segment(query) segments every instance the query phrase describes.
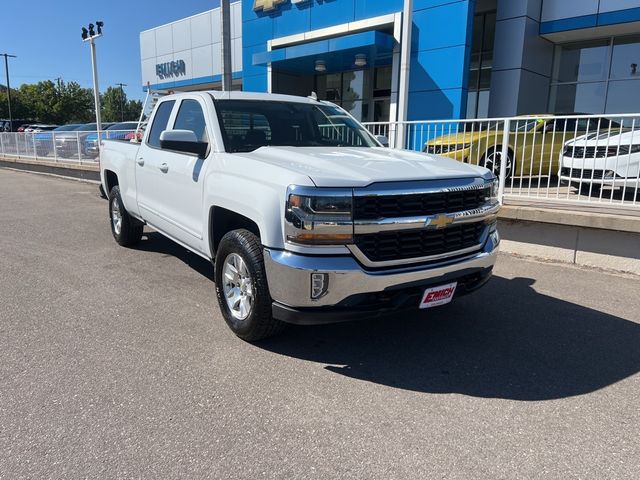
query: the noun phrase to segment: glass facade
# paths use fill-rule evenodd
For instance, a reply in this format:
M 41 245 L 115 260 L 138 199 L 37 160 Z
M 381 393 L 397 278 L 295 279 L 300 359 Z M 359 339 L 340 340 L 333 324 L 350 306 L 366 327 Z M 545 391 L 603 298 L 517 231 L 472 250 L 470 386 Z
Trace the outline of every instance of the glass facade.
M 319 99 L 333 102 L 341 106 L 356 118 L 362 121 L 380 122 L 389 121 L 392 78 L 392 66 L 385 66 L 376 68 L 317 75 L 315 79 L 315 89 Z
M 549 105 L 550 111 L 556 113 L 630 113 L 640 111 L 640 36 L 636 35 L 560 45 L 556 46 Z
M 467 105 L 467 118 L 487 118 L 489 111 L 489 102 L 491 79 L 493 63 L 493 55 L 496 25 L 496 11 L 476 14 L 474 20 L 472 47 L 469 76 L 469 85 Z

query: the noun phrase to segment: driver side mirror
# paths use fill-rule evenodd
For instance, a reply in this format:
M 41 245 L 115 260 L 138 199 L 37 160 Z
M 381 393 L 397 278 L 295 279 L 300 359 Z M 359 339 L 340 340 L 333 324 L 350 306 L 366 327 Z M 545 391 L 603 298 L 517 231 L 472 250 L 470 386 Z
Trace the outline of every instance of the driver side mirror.
M 389 147 L 389 138 L 383 135 L 376 135 L 375 137 L 378 142 L 382 144 L 383 147 Z
M 199 141 L 193 131 L 187 130 L 164 130 L 160 136 L 160 145 L 162 149 L 170 150 L 190 154 L 194 154 L 201 158 L 205 158 L 208 148 L 208 143 Z

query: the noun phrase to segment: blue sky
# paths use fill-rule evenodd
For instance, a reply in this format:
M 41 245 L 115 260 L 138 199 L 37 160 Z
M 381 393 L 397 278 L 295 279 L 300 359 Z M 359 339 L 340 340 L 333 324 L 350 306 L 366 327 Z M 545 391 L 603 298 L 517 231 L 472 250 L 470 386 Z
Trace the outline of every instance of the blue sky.
M 90 53 L 89 46 L 81 41 L 81 27 L 99 20 L 105 21 L 104 37 L 97 41 L 100 90 L 104 91 L 109 86 L 121 82 L 129 85 L 124 89 L 130 98 L 143 98 L 140 68 L 139 33 L 144 30 L 217 7 L 220 0 L 31 0 L 27 1 L 4 0 L 0 14 L 0 52 L 18 55 L 17 59 L 10 59 L 10 78 L 12 87 L 58 77 L 62 77 L 66 81 L 76 81 L 87 88 L 92 86 Z M 6 83 L 3 60 L 0 56 L 0 83 Z

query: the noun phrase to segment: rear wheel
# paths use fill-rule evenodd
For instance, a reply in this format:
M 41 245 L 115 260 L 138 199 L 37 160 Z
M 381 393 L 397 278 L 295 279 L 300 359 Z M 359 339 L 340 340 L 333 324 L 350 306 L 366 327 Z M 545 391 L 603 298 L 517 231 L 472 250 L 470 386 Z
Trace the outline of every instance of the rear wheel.
M 261 243 L 256 235 L 243 229 L 229 232 L 221 240 L 216 256 L 215 278 L 217 298 L 224 318 L 227 324 L 236 335 L 244 340 L 251 342 L 260 340 L 275 335 L 284 329 L 285 324 L 273 318 L 271 309 L 272 301 L 269 292 L 263 258 Z
M 126 247 L 132 246 L 138 243 L 142 238 L 144 226 L 140 221 L 132 217 L 126 210 L 121 198 L 119 186 L 116 185 L 111 189 L 109 197 L 109 214 L 112 233 L 114 238 L 119 245 Z

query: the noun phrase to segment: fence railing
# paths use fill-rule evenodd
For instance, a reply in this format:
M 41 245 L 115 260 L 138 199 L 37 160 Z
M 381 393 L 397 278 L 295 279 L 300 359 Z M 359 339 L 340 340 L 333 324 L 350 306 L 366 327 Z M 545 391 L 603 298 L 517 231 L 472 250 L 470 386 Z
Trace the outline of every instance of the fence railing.
M 98 162 L 100 144 L 97 131 L 69 131 L 53 132 L 6 133 L 0 133 L 0 155 L 9 158 L 32 160 L 37 160 L 56 163 L 63 163 L 90 164 Z M 135 130 L 105 130 L 99 133 L 101 139 L 129 141 L 135 137 Z
M 532 204 L 548 202 L 588 206 L 601 206 L 605 204 L 609 207 L 640 212 L 640 114 L 598 116 L 592 115 L 535 116 L 473 120 L 451 120 L 418 122 L 366 123 L 366 127 L 375 135 L 387 135 L 391 147 L 409 149 L 447 157 L 454 160 L 488 168 L 500 177 L 500 199 L 506 203 L 517 202 Z
M 535 116 L 473 120 L 449 120 L 414 122 L 365 123 L 371 133 L 388 137 L 391 148 L 405 148 L 442 156 L 458 161 L 489 168 L 500 177 L 500 199 L 505 203 L 521 203 L 528 204 L 551 203 L 572 204 L 587 207 L 600 206 L 640 213 L 640 113 L 599 116 L 593 115 Z M 0 155 L 11 158 L 28 159 L 59 163 L 94 164 L 98 162 L 99 150 L 98 134 L 94 131 L 0 133 Z M 135 131 L 101 131 L 100 138 L 128 141 L 136 137 Z

